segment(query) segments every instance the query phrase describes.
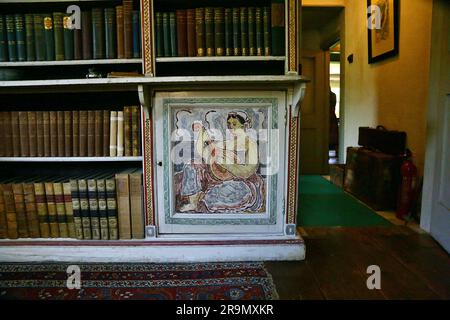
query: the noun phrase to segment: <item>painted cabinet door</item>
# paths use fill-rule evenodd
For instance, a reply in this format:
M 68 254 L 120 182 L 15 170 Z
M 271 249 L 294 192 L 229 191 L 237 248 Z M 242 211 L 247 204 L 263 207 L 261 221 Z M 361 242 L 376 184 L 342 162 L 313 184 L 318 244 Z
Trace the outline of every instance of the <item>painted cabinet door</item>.
M 205 92 L 156 92 L 154 100 L 154 124 L 156 172 L 157 212 L 158 234 L 184 234 L 188 233 L 209 234 L 239 234 L 260 233 L 282 234 L 283 230 L 285 193 L 285 133 L 286 91 L 207 91 Z

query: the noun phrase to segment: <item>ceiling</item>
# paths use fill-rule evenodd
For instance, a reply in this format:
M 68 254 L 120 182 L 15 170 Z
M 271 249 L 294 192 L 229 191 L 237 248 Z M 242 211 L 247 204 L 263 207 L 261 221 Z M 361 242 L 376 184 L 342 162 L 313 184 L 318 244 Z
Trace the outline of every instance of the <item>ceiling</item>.
M 303 30 L 316 30 L 320 29 L 330 21 L 338 17 L 340 13 L 343 8 L 341 7 L 302 7 L 302 24 Z

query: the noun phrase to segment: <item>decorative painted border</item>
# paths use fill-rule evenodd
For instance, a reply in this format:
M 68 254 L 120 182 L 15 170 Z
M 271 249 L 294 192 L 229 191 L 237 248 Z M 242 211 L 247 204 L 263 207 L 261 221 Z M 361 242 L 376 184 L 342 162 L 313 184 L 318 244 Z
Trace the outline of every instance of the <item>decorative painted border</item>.
M 153 26 L 153 0 L 141 0 L 141 7 L 142 11 L 141 13 L 142 29 L 143 51 L 144 74 L 150 76 L 154 76 L 153 59 Z
M 169 186 L 170 184 L 169 169 L 168 165 L 164 165 L 164 201 L 165 223 L 170 224 L 197 225 L 272 225 L 276 224 L 278 207 L 277 204 L 277 192 L 272 192 L 270 196 L 270 215 L 268 219 L 217 219 L 173 218 L 170 214 L 171 203 L 169 194 L 170 190 Z M 170 127 L 168 123 L 169 117 L 169 104 L 176 104 L 215 103 L 215 104 L 236 103 L 246 104 L 251 103 L 267 103 L 272 105 L 272 129 L 278 129 L 278 99 L 274 98 L 230 98 L 218 97 L 216 98 L 171 98 L 163 99 L 163 128 L 165 129 L 163 133 L 163 141 L 169 141 L 168 131 Z M 169 147 L 169 143 L 165 143 L 163 152 L 164 162 L 166 164 L 171 163 L 169 158 L 170 152 Z M 270 176 L 271 190 L 277 190 L 278 174 Z
M 154 226 L 155 224 L 154 198 L 155 197 L 153 185 L 153 147 L 153 140 L 152 123 L 151 112 L 149 116 L 150 118 L 145 120 L 145 148 L 144 153 L 145 179 L 145 190 L 146 212 L 146 226 Z
M 286 224 L 296 224 L 297 208 L 297 204 L 298 176 L 298 148 L 299 140 L 298 142 L 299 121 L 299 117 L 293 117 L 292 112 L 292 108 L 288 108 L 289 112 L 289 137 L 288 160 L 288 194 L 287 207 Z
M 300 0 L 288 0 L 288 19 L 287 23 L 288 31 L 288 73 L 298 73 L 298 50 L 297 46 L 298 32 L 298 9 Z

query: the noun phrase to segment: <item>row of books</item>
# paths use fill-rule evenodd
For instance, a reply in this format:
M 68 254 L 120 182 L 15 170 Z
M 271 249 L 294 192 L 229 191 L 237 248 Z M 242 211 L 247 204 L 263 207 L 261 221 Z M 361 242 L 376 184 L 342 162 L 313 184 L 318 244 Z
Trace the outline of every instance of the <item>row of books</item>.
M 145 223 L 142 198 L 142 171 L 138 169 L 128 169 L 116 174 L 109 171 L 90 173 L 69 177 L 37 177 L 25 179 L 16 178 L 0 180 L 0 238 L 69 238 L 91 240 L 143 239 Z
M 53 111 L 6 111 L 0 112 L 0 157 L 104 157 L 141 156 L 141 139 L 140 112 L 138 106 L 125 106 L 122 111 L 97 110 Z
M 79 26 L 73 23 L 70 15 L 62 12 L 27 14 L 12 14 L 0 15 L 0 61 L 39 61 L 95 59 L 135 58 L 141 57 L 140 38 L 140 14 L 138 10 L 133 10 L 133 0 L 123 0 L 123 5 L 110 8 L 94 8 L 90 10 L 81 12 L 81 22 Z
M 155 16 L 156 24 L 156 49 L 158 57 L 231 56 L 285 56 L 285 48 L 284 3 L 272 2 L 272 7 L 236 7 L 232 8 L 212 7 L 178 10 L 174 12 L 156 12 Z

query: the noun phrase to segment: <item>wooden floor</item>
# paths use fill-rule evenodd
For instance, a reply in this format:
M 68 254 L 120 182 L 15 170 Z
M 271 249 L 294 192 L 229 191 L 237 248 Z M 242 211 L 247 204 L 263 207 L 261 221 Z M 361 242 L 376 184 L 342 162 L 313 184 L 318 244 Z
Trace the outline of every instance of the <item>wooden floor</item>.
M 306 243 L 306 260 L 299 262 L 270 262 L 266 263 L 267 270 L 271 273 L 281 299 L 293 299 L 297 300 L 310 299 L 450 299 L 450 256 L 428 235 L 424 233 L 418 233 L 405 226 L 393 226 L 390 227 L 340 228 L 302 228 L 301 232 Z M 366 273 L 368 265 L 378 265 L 381 270 L 381 290 L 369 290 L 365 284 L 370 275 Z

